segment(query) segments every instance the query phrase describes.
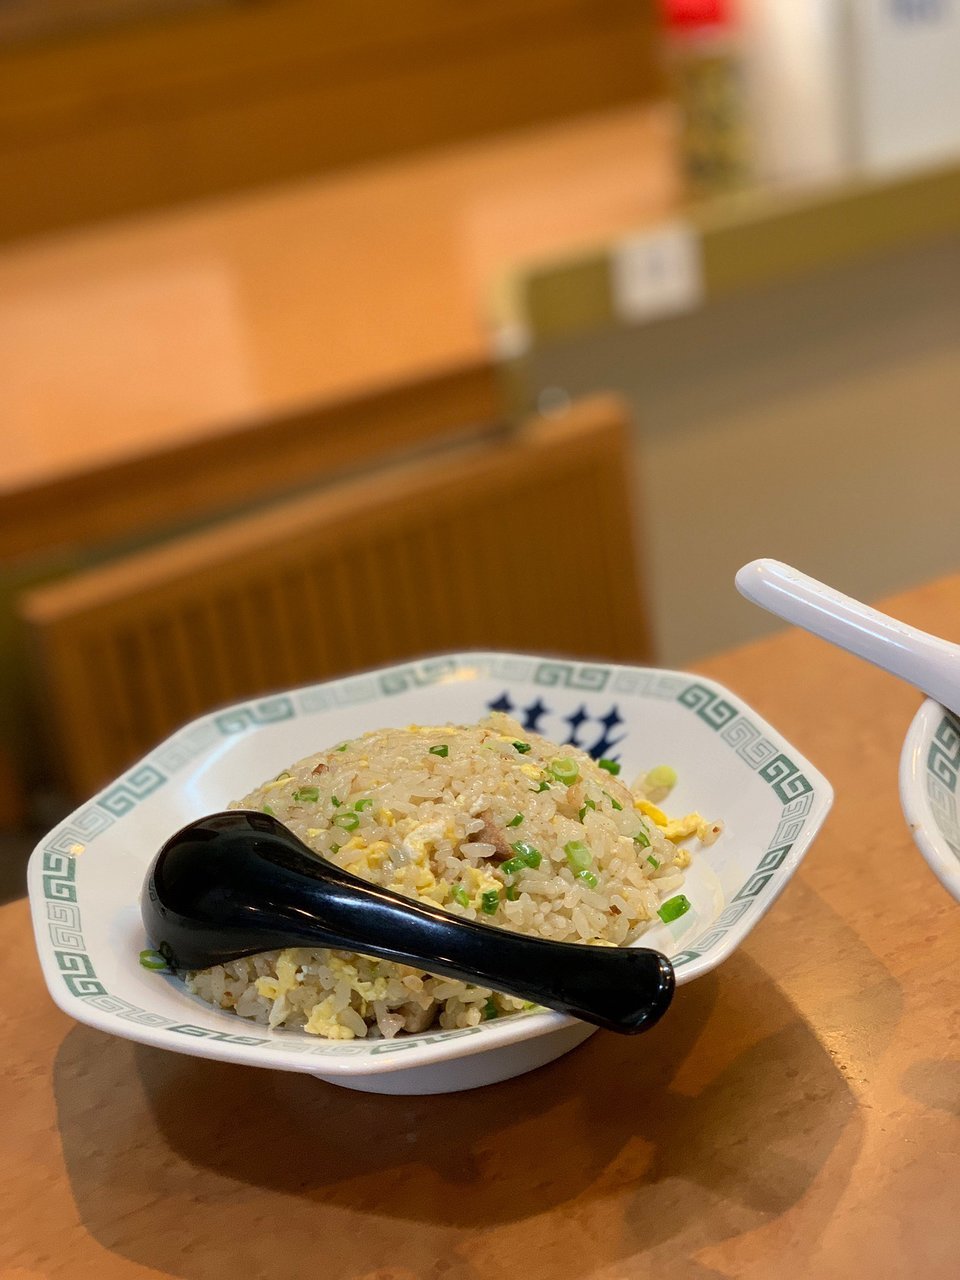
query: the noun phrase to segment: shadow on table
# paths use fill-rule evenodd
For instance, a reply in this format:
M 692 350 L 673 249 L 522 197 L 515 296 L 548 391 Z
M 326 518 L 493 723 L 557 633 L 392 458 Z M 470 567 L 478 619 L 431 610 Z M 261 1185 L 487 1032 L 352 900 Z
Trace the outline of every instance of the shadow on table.
M 714 973 L 680 990 L 665 1022 L 636 1040 L 599 1032 L 575 1052 L 535 1072 L 479 1091 L 421 1098 L 360 1095 L 301 1075 L 231 1066 L 150 1049 L 79 1027 L 66 1036 L 57 1060 L 55 1084 L 66 1164 L 82 1222 L 102 1246 L 150 1268 L 189 1280 L 212 1280 L 227 1273 L 281 1280 L 320 1273 L 327 1280 L 421 1280 L 525 1275 L 571 1277 L 591 1274 L 643 1252 L 659 1277 L 714 1275 L 693 1260 L 694 1253 L 777 1217 L 805 1195 L 829 1155 L 842 1183 L 856 1158 L 862 1132 L 849 1086 L 822 1042 L 761 966 L 741 952 Z M 888 1021 L 899 1016 L 899 993 L 873 957 L 872 981 L 890 985 Z
M 905 1094 L 920 1102 L 925 1108 L 942 1111 L 949 1115 L 960 1118 L 960 1058 L 945 1058 L 918 1061 L 910 1065 L 901 1079 L 901 1086 Z

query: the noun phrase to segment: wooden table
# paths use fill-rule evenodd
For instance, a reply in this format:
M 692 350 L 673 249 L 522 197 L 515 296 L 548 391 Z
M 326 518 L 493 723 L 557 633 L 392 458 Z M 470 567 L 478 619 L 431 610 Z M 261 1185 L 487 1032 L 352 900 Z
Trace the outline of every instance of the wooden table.
M 478 1092 L 421 1099 L 366 1096 L 298 1076 L 209 1063 L 134 1045 L 74 1024 L 53 1007 L 40 980 L 24 901 L 0 912 L 4 1121 L 0 1131 L 0 1276 L 5 1280 L 144 1278 L 303 1280 L 489 1280 L 518 1276 L 600 1280 L 814 1277 L 819 1280 L 955 1279 L 960 1268 L 960 1042 L 955 993 L 960 964 L 960 909 L 936 882 L 909 838 L 896 798 L 898 750 L 919 697 L 906 686 L 802 633 L 786 632 L 703 665 L 767 716 L 822 768 L 837 789 L 835 810 L 795 880 L 740 950 L 715 973 L 683 989 L 665 1022 L 635 1042 L 599 1032 L 577 1051 L 537 1072 Z M 959 577 L 901 595 L 888 606 L 908 621 L 960 640 Z
M 495 360 L 491 296 L 506 273 L 523 262 L 600 243 L 675 210 L 680 193 L 674 117 L 663 104 L 640 104 L 254 193 L 0 249 L 0 416 L 9 446 L 0 451 L 0 562 L 68 542 L 128 536 L 163 517 L 205 515 L 224 502 L 246 502 L 271 486 L 303 484 L 322 463 L 336 408 L 359 397 L 419 383 L 463 384 L 458 412 L 493 414 L 494 397 L 482 370 Z

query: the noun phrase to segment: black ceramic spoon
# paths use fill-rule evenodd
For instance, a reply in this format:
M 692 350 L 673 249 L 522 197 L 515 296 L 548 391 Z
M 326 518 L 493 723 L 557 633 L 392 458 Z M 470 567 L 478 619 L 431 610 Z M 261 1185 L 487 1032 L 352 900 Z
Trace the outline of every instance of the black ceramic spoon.
M 292 946 L 333 948 L 363 953 L 479 984 L 556 1009 L 617 1032 L 635 1034 L 652 1026 L 668 1008 L 674 991 L 674 972 L 667 958 L 651 949 L 598 947 L 552 942 L 456 918 L 440 908 L 371 884 L 314 854 L 278 820 L 262 812 L 231 810 L 194 821 L 168 840 L 155 858 L 145 880 L 141 902 L 143 923 L 151 942 L 174 970 L 201 969 L 263 951 Z

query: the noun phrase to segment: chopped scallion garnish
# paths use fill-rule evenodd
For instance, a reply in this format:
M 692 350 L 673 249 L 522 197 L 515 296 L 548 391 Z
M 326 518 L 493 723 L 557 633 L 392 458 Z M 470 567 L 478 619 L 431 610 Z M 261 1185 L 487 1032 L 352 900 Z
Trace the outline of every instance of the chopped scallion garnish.
M 596 888 L 598 883 L 598 879 L 596 875 L 588 870 L 582 870 L 576 873 L 576 878 L 586 883 L 592 888 Z
M 579 811 L 579 820 L 583 822 L 587 809 L 596 811 L 596 803 L 591 799 L 587 799 Z
M 551 789 L 550 784 L 545 781 L 541 781 L 539 785 L 535 788 L 531 788 L 531 791 L 536 794 L 542 793 Z
M 650 841 L 645 831 L 641 829 L 638 833 L 633 836 L 633 840 L 641 847 L 646 848 L 650 848 Z
M 492 995 L 486 1002 L 483 1010 L 484 1020 L 491 1020 L 499 1017 L 499 1010 Z
M 618 811 L 622 811 L 623 807 L 610 793 L 603 791 L 604 796 L 610 801 L 614 810 Z
M 468 892 L 462 885 L 457 885 L 452 892 L 452 898 L 462 906 L 465 907 L 469 906 L 470 900 Z
M 342 802 L 340 800 L 336 795 L 331 795 L 331 804 L 335 807 L 340 807 Z
M 449 753 L 449 748 L 447 744 L 439 744 L 429 748 L 429 753 L 445 759 Z
M 499 890 L 495 889 L 491 889 L 483 892 L 481 895 L 481 910 L 486 914 L 494 914 L 498 909 L 500 898 Z
M 292 800 L 299 802 L 317 802 L 319 795 L 319 789 L 315 786 L 308 786 L 300 788 L 292 794 Z
M 272 807 L 268 804 L 264 804 L 262 807 L 262 812 L 270 816 L 276 817 L 275 812 Z
M 524 815 L 522 813 L 518 813 L 505 825 L 509 828 L 515 828 L 521 825 L 524 819 Z
M 658 869 L 661 864 L 659 860 L 652 855 L 648 855 L 646 860 L 654 869 Z
M 356 801 L 354 805 L 354 811 L 361 812 L 365 809 L 373 805 L 373 799 L 369 797 L 365 797 Z
M 151 970 L 164 970 L 168 968 L 167 962 L 164 958 L 158 951 L 150 949 L 146 949 L 139 952 L 139 962 L 142 967 Z
M 527 754 L 531 749 L 531 744 L 515 740 L 512 744 L 517 752 L 521 754 Z
M 348 748 L 350 744 L 349 742 L 345 742 L 338 746 L 334 749 L 338 752 L 345 752 Z
M 281 781 L 289 779 L 292 775 L 289 770 L 284 770 L 279 773 L 273 781 Z
M 691 904 L 684 894 L 680 894 L 665 901 L 658 909 L 658 915 L 664 923 L 669 923 L 681 917 L 690 910 Z
M 569 758 L 562 757 L 552 761 L 548 767 L 548 771 L 560 782 L 568 786 L 572 784 L 579 775 L 579 767 L 575 761 Z
M 505 892 L 506 898 L 510 901 L 515 901 L 519 898 L 520 890 L 516 885 L 511 884 L 507 886 Z
M 331 845 L 330 850 L 331 855 L 336 855 L 340 850 L 342 846 L 339 844 L 335 843 Z
M 345 831 L 353 831 L 359 826 L 360 820 L 355 812 L 346 811 L 335 815 L 332 820 L 333 824 Z
M 588 869 L 592 861 L 592 852 L 585 841 L 571 841 L 564 845 L 564 852 L 571 869 L 577 872 Z
M 506 875 L 514 875 L 528 868 L 527 864 L 522 857 L 517 856 L 502 863 L 500 869 Z
M 617 762 L 607 758 L 600 758 L 597 762 L 598 766 L 614 776 L 618 776 L 621 771 L 621 765 Z
M 542 859 L 540 851 L 526 841 L 518 841 L 511 844 L 511 848 L 518 857 L 522 859 L 526 866 L 535 869 L 539 867 Z
M 677 781 L 677 772 L 672 766 L 660 765 L 652 769 L 645 775 L 644 784 L 647 791 L 662 790 L 671 790 Z

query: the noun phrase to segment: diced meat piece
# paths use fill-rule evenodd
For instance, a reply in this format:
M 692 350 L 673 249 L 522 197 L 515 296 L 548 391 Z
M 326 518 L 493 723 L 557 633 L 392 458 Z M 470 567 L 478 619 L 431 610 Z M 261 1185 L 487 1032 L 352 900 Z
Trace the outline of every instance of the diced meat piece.
M 484 827 L 470 837 L 473 842 L 489 844 L 495 847 L 495 852 L 492 856 L 494 861 L 503 861 L 513 856 L 511 842 L 505 829 L 496 824 L 488 813 L 480 813 L 478 817 L 484 819 Z

